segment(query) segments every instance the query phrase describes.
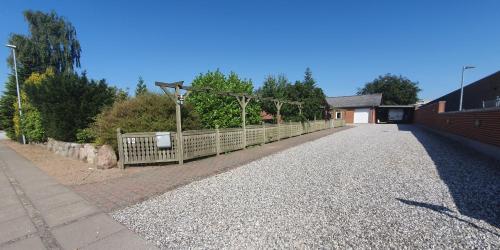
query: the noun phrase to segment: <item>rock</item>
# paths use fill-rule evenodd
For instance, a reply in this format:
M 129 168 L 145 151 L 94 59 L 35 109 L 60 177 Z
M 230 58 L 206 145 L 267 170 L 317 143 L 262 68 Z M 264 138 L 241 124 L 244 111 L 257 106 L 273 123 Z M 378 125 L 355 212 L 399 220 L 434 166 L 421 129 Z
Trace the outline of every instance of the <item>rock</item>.
M 49 151 L 54 151 L 54 146 L 55 140 L 51 138 L 48 138 L 47 143 L 47 145 L 46 146 Z
M 97 168 L 102 169 L 107 169 L 115 167 L 117 163 L 117 158 L 115 153 L 112 147 L 108 145 L 103 145 L 103 146 L 99 148 L 97 155 Z
M 97 151 L 93 145 L 86 143 L 88 144 L 84 144 L 84 149 L 86 157 L 86 159 L 87 163 L 94 164 L 94 166 L 97 162 Z
M 86 161 L 87 159 L 86 151 L 84 147 L 85 146 L 81 146 L 79 150 L 79 154 L 78 159 L 82 161 Z
M 71 143 L 71 147 L 70 152 L 68 155 L 70 157 L 74 159 L 79 159 L 79 155 L 81 146 L 81 144 L 75 143 Z

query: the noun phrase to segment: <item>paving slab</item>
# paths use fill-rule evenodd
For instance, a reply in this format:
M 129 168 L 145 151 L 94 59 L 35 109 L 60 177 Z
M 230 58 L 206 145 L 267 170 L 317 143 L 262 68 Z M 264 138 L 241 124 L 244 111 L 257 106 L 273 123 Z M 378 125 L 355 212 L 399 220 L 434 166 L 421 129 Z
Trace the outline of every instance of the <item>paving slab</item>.
M 73 192 L 63 192 L 65 193 L 60 193 L 43 199 L 33 200 L 33 203 L 37 209 L 43 212 L 46 211 L 62 206 L 84 201 L 82 197 L 78 195 Z
M 31 250 L 44 250 L 46 249 L 39 236 L 33 236 L 28 238 L 20 240 L 4 246 L 0 247 L 3 250 L 24 250 L 22 249 Z
M 87 246 L 81 249 L 105 250 L 113 249 L 128 250 L 145 249 L 143 250 L 150 249 L 157 249 L 152 246 L 147 246 L 147 242 L 144 240 L 135 236 L 131 231 L 124 229 L 101 240 Z
M 155 247 L 127 229 L 70 189 L 58 183 L 27 160 L 0 143 L 0 249 L 75 249 L 95 244 L 95 246 L 90 248 L 122 249 L 129 246 L 135 249 L 154 249 Z
M 63 193 L 69 192 L 71 191 L 67 188 L 59 184 L 55 184 L 48 186 L 44 187 L 37 190 L 25 190 L 27 196 L 32 200 L 44 199 L 56 195 Z
M 0 194 L 0 198 L 1 200 L 0 204 L 0 208 L 2 208 L 6 206 L 14 205 L 15 204 L 19 204 L 19 200 L 14 192 L 10 188 L 10 192 L 7 192 Z
M 32 222 L 28 216 L 21 217 L 0 223 L 0 245 L 9 241 L 15 240 L 15 239 L 37 232 Z
M 53 230 L 54 235 L 65 249 L 77 249 L 93 243 L 119 231 L 123 230 L 123 226 L 103 213 L 83 219 L 65 226 L 59 227 Z
M 24 209 L 22 205 L 18 203 L 16 203 L 11 205 L 3 207 L 0 208 L 0 223 L 14 219 L 22 216 L 26 216 L 25 210 Z
M 33 181 L 27 182 L 21 182 L 19 183 L 23 185 L 24 192 L 25 191 L 28 193 L 33 191 L 35 192 L 39 192 L 41 188 L 42 189 L 47 188 L 51 186 L 58 185 L 60 186 L 58 182 L 51 178 L 49 179 L 36 179 L 36 177 Z
M 54 208 L 46 212 L 42 212 L 42 216 L 46 219 L 45 220 L 49 227 L 54 227 L 66 223 L 79 219 L 86 216 L 98 213 L 100 210 L 96 207 L 92 205 L 85 201 L 82 201 L 74 203 Z

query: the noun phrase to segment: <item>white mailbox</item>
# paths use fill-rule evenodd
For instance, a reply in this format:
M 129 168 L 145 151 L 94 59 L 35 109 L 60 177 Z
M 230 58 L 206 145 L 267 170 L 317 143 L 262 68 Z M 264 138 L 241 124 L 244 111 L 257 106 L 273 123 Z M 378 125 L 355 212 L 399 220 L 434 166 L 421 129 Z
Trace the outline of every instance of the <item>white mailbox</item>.
M 156 135 L 157 147 L 161 149 L 168 149 L 172 147 L 170 132 L 157 132 Z

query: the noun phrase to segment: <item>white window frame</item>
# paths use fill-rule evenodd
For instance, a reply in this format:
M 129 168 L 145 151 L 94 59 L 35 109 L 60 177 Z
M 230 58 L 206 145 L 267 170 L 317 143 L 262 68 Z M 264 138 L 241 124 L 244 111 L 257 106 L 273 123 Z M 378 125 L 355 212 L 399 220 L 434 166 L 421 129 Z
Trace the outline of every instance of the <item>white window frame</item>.
M 342 112 L 340 111 L 336 111 L 335 114 L 335 119 L 342 119 Z

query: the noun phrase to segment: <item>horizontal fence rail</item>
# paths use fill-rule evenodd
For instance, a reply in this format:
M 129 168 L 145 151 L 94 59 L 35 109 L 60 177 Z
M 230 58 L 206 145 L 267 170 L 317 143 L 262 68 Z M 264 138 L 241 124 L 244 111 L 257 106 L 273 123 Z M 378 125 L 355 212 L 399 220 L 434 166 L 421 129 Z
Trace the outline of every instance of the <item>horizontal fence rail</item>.
M 255 145 L 261 145 L 275 141 L 321 130 L 337 127 L 341 127 L 345 125 L 345 121 L 339 119 L 324 121 L 324 120 L 305 122 L 292 122 L 280 124 L 250 125 L 245 128 L 236 128 L 214 129 L 182 131 L 182 145 L 183 147 L 182 158 L 186 160 L 215 155 L 242 149 Z M 122 169 L 125 165 L 170 162 L 178 162 L 180 159 L 179 145 L 177 133 L 170 132 L 171 144 L 169 148 L 162 148 L 158 147 L 158 134 L 154 132 L 132 133 L 123 133 L 119 128 L 117 132 L 119 160 L 119 165 Z

